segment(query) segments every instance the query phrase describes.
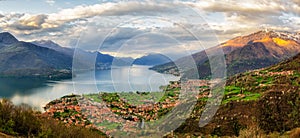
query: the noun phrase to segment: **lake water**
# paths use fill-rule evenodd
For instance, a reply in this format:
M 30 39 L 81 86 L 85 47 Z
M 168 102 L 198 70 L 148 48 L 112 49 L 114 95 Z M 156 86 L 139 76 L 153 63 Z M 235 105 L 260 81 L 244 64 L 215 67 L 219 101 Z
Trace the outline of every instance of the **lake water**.
M 128 67 L 121 67 L 110 69 L 112 70 L 93 71 L 76 74 L 77 75 L 73 79 L 60 81 L 44 81 L 33 79 L 23 79 L 1 78 L 0 81 L 0 96 L 1 98 L 5 97 L 10 99 L 16 104 L 25 103 L 30 105 L 42 111 L 42 107 L 50 101 L 54 99 L 58 98 L 64 95 L 73 93 L 76 94 L 82 94 L 104 92 L 109 92 L 152 91 L 160 91 L 159 87 L 168 84 L 168 81 L 179 80 L 179 78 L 172 75 L 162 74 L 155 72 L 151 70 L 148 70 L 149 66 L 132 66 Z

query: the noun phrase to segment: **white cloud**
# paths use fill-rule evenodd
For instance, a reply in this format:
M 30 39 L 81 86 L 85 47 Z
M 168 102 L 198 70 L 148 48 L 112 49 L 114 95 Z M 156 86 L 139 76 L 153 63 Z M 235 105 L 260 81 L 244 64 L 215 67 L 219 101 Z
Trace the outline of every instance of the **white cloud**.
M 25 40 L 42 39 L 50 39 L 55 41 L 62 45 L 69 46 L 75 46 L 79 37 L 81 42 L 80 44 L 85 46 L 86 49 L 91 49 L 99 47 L 99 41 L 104 39 L 115 27 L 117 28 L 106 41 L 102 48 L 107 52 L 114 52 L 113 49 L 117 49 L 128 40 L 140 34 L 157 32 L 170 35 L 175 39 L 187 44 L 193 45 L 193 50 L 197 50 L 198 47 L 193 43 L 196 39 L 179 26 L 187 27 L 192 30 L 198 30 L 210 28 L 214 31 L 221 42 L 236 36 L 253 32 L 265 27 L 272 28 L 278 30 L 295 31 L 299 31 L 300 9 L 300 4 L 298 0 L 289 0 L 285 1 L 279 0 L 249 0 L 247 1 L 237 0 L 217 1 L 211 0 L 204 0 L 200 1 L 181 1 L 156 3 L 150 1 L 108 2 L 91 5 L 82 5 L 67 9 L 63 9 L 55 13 L 46 14 L 12 13 L 0 13 L 0 30 L 11 32 Z M 168 51 L 179 52 L 176 48 L 174 50 L 174 43 L 166 41 L 160 37 L 149 35 L 145 38 L 140 38 L 135 41 L 130 42 L 131 47 L 144 48 L 134 52 L 140 52 L 146 47 L 155 51 L 159 50 L 158 45 L 163 46 Z M 204 13 L 201 15 L 206 21 L 196 20 L 198 16 L 192 13 L 187 13 L 188 11 L 180 5 L 187 5 L 197 9 Z M 163 21 L 165 17 L 173 20 L 182 15 L 186 20 L 177 25 L 167 20 Z M 203 30 L 202 41 L 210 41 L 212 36 L 206 36 Z M 50 0 L 45 0 L 50 4 L 58 4 L 58 1 Z M 126 22 L 132 19 L 141 17 L 142 19 L 127 23 Z M 119 23 L 126 23 L 121 26 L 116 27 Z M 161 21 L 152 17 L 161 17 Z
M 55 0 L 46 0 L 46 4 L 47 3 L 51 5 L 53 5 L 55 2 Z

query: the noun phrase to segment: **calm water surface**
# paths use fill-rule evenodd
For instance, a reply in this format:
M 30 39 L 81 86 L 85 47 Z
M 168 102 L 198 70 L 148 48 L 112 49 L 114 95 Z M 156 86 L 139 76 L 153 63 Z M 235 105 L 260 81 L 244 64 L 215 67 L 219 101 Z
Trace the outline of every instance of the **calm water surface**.
M 82 94 L 104 92 L 118 92 L 141 91 L 160 91 L 159 86 L 168 84 L 169 81 L 173 80 L 177 80 L 180 78 L 170 75 L 162 74 L 149 70 L 148 71 L 149 66 L 133 66 L 129 67 L 122 67 L 114 68 L 110 70 L 106 70 L 93 72 L 93 71 L 78 74 L 75 78 L 69 80 L 57 81 L 44 81 L 33 79 L 18 79 L 4 78 L 0 79 L 0 96 L 1 98 L 5 97 L 10 99 L 16 104 L 25 103 L 30 105 L 42 111 L 42 107 L 47 103 L 52 100 L 60 97 L 64 95 L 73 93 L 76 94 Z

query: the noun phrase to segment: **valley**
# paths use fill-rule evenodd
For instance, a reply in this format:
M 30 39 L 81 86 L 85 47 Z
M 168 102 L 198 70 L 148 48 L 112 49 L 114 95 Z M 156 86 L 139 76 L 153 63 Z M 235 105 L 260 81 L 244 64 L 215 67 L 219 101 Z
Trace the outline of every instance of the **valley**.
M 186 68 L 179 73 L 179 69 L 171 67 L 173 63 L 168 63 L 161 65 L 156 65 L 149 69 L 164 73 L 170 73 L 174 75 L 180 75 L 180 80 L 176 81 L 171 81 L 165 86 L 161 86 L 162 92 L 150 92 L 146 91 L 126 92 L 111 92 L 87 93 L 66 95 L 62 97 L 52 101 L 45 105 L 45 112 L 41 115 L 46 117 L 51 118 L 68 126 L 76 126 L 95 129 L 104 133 L 108 136 L 142 136 L 159 135 L 157 131 L 153 131 L 153 126 L 160 125 L 163 129 L 159 130 L 163 133 L 168 132 L 165 137 L 231 136 L 250 137 L 254 134 L 257 136 L 266 137 L 271 134 L 278 136 L 284 136 L 297 135 L 300 120 L 299 101 L 300 54 L 298 54 L 299 38 L 285 34 L 261 31 L 242 37 L 238 37 L 221 44 L 214 48 L 223 48 L 226 58 L 228 75 L 222 96 L 223 98 L 215 115 L 209 116 L 213 119 L 201 128 L 198 124 L 200 119 L 203 114 L 206 105 L 208 101 L 214 100 L 211 90 L 214 80 L 209 80 L 210 71 L 209 62 L 204 52 L 196 53 L 193 56 L 197 62 L 197 67 L 201 70 L 200 79 L 190 79 L 195 74 L 189 74 L 190 70 Z M 66 63 L 58 64 L 65 61 L 55 62 L 47 59 L 37 52 L 33 52 L 45 63 L 39 62 L 33 65 L 35 67 L 34 71 L 26 62 L 21 62 L 20 70 L 16 70 L 14 65 L 8 64 L 15 70 L 3 71 L 2 77 L 14 77 L 14 75 L 24 78 L 33 77 L 44 78 L 49 80 L 62 79 L 66 79 L 74 76 L 64 76 L 64 74 L 71 74 L 70 67 L 73 65 L 67 64 L 71 59 L 72 50 L 61 47 L 52 42 L 48 41 L 34 42 L 38 46 L 25 42 L 20 42 L 15 39 L 9 34 L 4 33 L 3 38 L 7 37 L 12 40 L 6 41 L 2 41 L 3 46 L 0 50 L 5 53 L 9 53 L 13 50 L 17 51 L 21 49 L 21 53 L 26 51 L 31 52 L 37 49 L 48 52 L 47 56 L 59 51 L 64 51 L 61 55 L 66 57 Z M 170 132 L 164 127 L 175 122 L 165 122 L 160 120 L 166 118 L 174 118 L 171 114 L 175 108 L 183 109 L 194 102 L 191 101 L 196 101 L 195 104 L 187 118 L 179 117 L 183 122 L 178 128 Z M 107 63 L 96 63 L 96 69 L 109 69 L 112 62 L 111 57 L 107 55 L 101 55 L 98 61 L 106 61 L 102 59 L 108 59 Z M 131 59 L 118 59 L 122 65 L 135 64 L 143 64 L 139 58 L 136 62 Z M 181 99 L 183 95 L 189 95 L 189 92 L 196 93 L 196 96 L 191 96 L 186 100 Z M 151 59 L 147 56 L 143 62 L 147 65 Z M 185 57 L 173 62 L 179 62 L 184 63 Z M 54 67 L 52 72 L 46 67 L 50 65 Z M 155 70 L 158 68 L 165 68 L 165 71 Z M 52 47 L 42 46 L 46 43 Z M 175 114 L 179 115 L 181 113 L 176 110 Z M 152 58 L 161 58 L 159 55 Z M 7 62 L 12 62 L 10 58 Z M 88 54 L 82 50 L 82 53 Z
M 173 136 L 183 137 L 190 136 L 241 136 L 250 137 L 255 135 L 258 136 L 267 137 L 269 132 L 276 136 L 285 135 L 290 135 L 299 128 L 300 117 L 299 102 L 300 97 L 299 90 L 299 82 L 300 54 L 290 59 L 283 61 L 278 64 L 264 68 L 237 74 L 228 78 L 224 91 L 222 102 L 217 112 L 209 123 L 203 127 L 198 126 L 199 120 L 204 110 L 205 103 L 211 98 L 210 93 L 210 82 L 206 80 L 189 80 L 183 85 L 179 82 L 171 82 L 164 90 L 164 92 L 155 92 L 151 93 L 147 92 L 127 93 L 104 93 L 83 95 L 76 98 L 78 103 L 79 112 L 84 115 L 86 120 L 90 120 L 95 127 L 109 135 L 114 134 L 120 130 L 127 132 L 127 135 L 138 132 L 141 122 L 154 122 L 160 119 L 160 116 L 172 111 L 172 109 L 181 104 L 178 100 L 178 96 L 185 91 L 198 91 L 197 102 L 187 120 L 178 128 L 165 137 Z M 60 108 L 55 108 L 58 104 L 51 103 L 48 110 L 55 118 L 55 112 L 66 112 L 61 110 L 64 106 Z M 152 131 L 145 126 L 144 131 L 151 135 Z M 64 119 L 66 117 L 59 117 L 58 120 Z M 121 134 L 117 133 L 118 136 L 126 134 Z
M 0 0 L 0 137 L 35 138 L 189 138 L 300 138 L 300 0 L 252 0 L 248 1 L 232 0 L 179 0 L 173 1 L 129 0 L 97 0 L 81 1 L 59 0 Z

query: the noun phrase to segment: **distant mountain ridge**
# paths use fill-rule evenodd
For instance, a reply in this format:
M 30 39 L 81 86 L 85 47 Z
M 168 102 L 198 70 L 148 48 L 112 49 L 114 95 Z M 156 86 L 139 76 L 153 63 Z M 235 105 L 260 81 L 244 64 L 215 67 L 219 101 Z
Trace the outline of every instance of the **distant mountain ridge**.
M 101 70 L 106 69 L 110 69 L 110 67 L 114 57 L 110 55 L 106 54 L 103 54 L 99 52 L 93 52 L 85 51 L 79 48 L 76 49 L 72 48 L 63 47 L 54 42 L 50 40 L 42 40 L 38 41 L 34 41 L 30 43 L 32 43 L 39 46 L 48 48 L 67 55 L 73 58 L 73 59 L 76 58 L 76 63 L 81 65 L 81 67 L 91 67 L 85 69 L 90 69 L 94 67 L 95 66 L 95 69 Z M 94 58 L 96 58 L 95 65 L 88 65 L 90 62 L 88 61 Z
M 227 68 L 227 75 L 231 76 L 232 75 L 250 70 L 257 69 L 269 66 L 277 63 L 283 60 L 293 56 L 300 52 L 300 38 L 299 33 L 278 32 L 272 31 L 259 31 L 246 36 L 240 36 L 227 41 L 219 45 L 209 49 L 208 50 L 222 49 L 224 51 Z M 176 74 L 180 69 L 183 73 L 182 76 L 188 78 L 196 75 L 191 73 L 191 72 L 187 65 L 181 65 L 187 63 L 188 57 L 184 57 L 174 62 L 187 68 L 179 69 L 176 67 L 174 63 L 169 63 L 161 65 L 155 66 L 150 69 L 163 73 L 169 73 Z M 210 72 L 209 61 L 205 51 L 204 51 L 193 54 L 192 56 L 196 63 L 199 71 L 200 78 L 206 78 L 210 76 Z
M 113 61 L 112 66 L 131 66 L 133 62 L 134 60 L 136 60 L 131 57 L 115 57 Z
M 134 59 L 130 57 L 114 57 L 107 54 L 103 54 L 99 52 L 88 52 L 80 49 L 76 49 L 76 55 L 81 57 L 77 60 L 81 60 L 83 61 L 78 61 L 83 64 L 86 63 L 86 60 L 89 60 L 96 56 L 96 69 L 109 69 L 111 65 L 116 66 L 131 66 L 132 64 L 141 65 L 145 65 L 150 66 L 157 65 L 165 63 L 170 62 L 170 59 L 169 59 L 165 56 L 161 54 L 157 54 L 151 53 L 136 59 Z M 40 40 L 38 41 L 34 41 L 30 43 L 32 43 L 39 46 L 44 47 L 55 50 L 55 51 L 63 53 L 70 56 L 74 56 L 75 50 L 75 49 L 71 48 L 63 47 L 54 42 L 50 40 Z
M 103 54 L 97 51 L 93 52 L 83 50 L 78 48 L 78 49 L 63 47 L 56 43 L 50 40 L 42 40 L 30 42 L 26 42 L 20 41 L 8 32 L 2 32 L 0 35 L 0 77 L 33 77 L 49 79 L 68 78 L 72 78 L 72 73 L 71 71 L 74 66 L 74 62 L 76 66 L 75 68 L 81 71 L 93 69 L 100 70 L 110 69 L 113 63 L 116 66 L 130 66 L 134 63 L 141 65 L 155 65 L 164 63 L 168 62 L 166 57 L 162 55 L 158 54 L 150 54 L 146 56 L 136 59 L 130 58 L 114 57 L 108 54 Z M 95 61 L 94 63 L 93 58 Z
M 39 46 L 44 47 L 55 50 L 56 51 L 66 54 L 70 56 L 73 56 L 74 52 L 74 49 L 68 48 L 63 47 L 54 42 L 50 40 L 40 40 L 38 41 L 34 41 L 30 43 L 32 43 Z
M 75 49 L 71 48 L 63 47 L 50 40 L 43 40 L 30 42 L 26 42 L 20 41 L 8 32 L 2 32 L 0 35 L 0 77 L 29 77 L 49 79 L 63 79 L 72 77 L 72 69 L 75 58 L 77 68 L 87 70 L 94 68 L 98 70 L 110 69 L 110 67 L 114 57 L 107 54 L 103 54 L 99 52 L 90 52 L 79 49 Z M 95 59 L 95 62 L 91 63 L 91 59 Z M 76 51 L 76 58 L 74 55 Z
M 153 53 L 146 55 L 136 59 L 133 62 L 133 64 L 140 65 L 156 65 L 163 64 L 169 62 L 171 62 L 171 60 L 167 57 L 161 54 L 156 54 Z

